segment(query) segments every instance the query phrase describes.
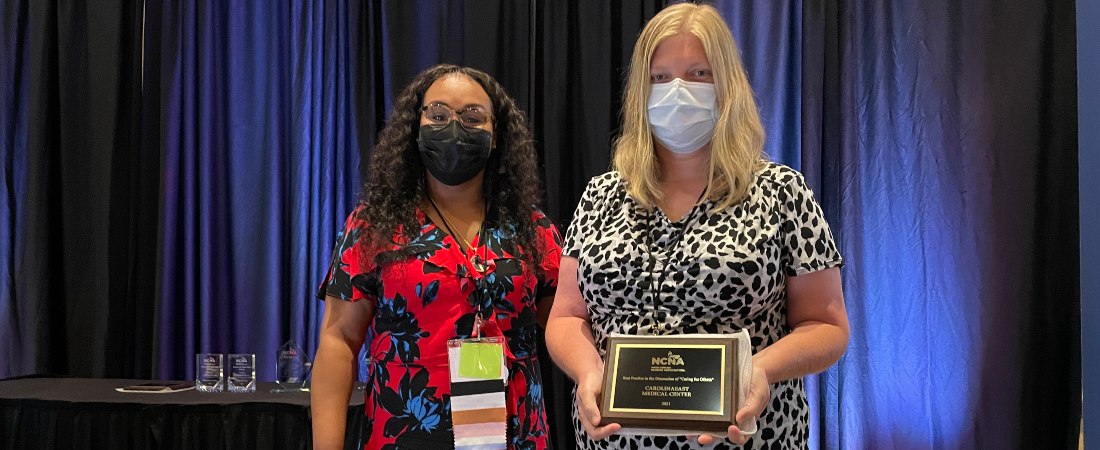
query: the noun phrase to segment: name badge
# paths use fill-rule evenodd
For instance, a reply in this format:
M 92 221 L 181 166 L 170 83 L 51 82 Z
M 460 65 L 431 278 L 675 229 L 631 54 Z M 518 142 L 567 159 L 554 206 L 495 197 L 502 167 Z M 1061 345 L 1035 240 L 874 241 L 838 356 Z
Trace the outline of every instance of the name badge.
M 448 341 L 448 352 L 451 389 L 451 411 L 456 450 L 476 449 L 494 450 L 507 448 L 506 431 L 507 410 L 505 400 L 505 383 L 508 373 L 505 361 L 505 346 L 503 337 L 484 337 L 471 339 L 456 339 Z

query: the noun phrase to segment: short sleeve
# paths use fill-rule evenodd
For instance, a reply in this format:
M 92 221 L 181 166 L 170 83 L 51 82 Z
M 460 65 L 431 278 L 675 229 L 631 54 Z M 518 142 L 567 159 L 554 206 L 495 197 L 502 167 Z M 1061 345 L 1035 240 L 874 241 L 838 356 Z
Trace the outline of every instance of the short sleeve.
M 779 191 L 779 197 L 783 219 L 784 272 L 789 276 L 795 276 L 843 265 L 843 260 L 838 250 L 830 228 L 824 217 L 823 211 L 801 173 L 791 170 L 792 176 L 789 180 Z
M 597 221 L 600 204 L 605 196 L 607 187 L 602 181 L 607 174 L 590 179 L 575 210 L 569 227 L 566 234 L 563 255 L 579 259 L 583 244 L 583 237 L 592 236 L 599 232 Z
M 329 296 L 349 301 L 356 301 L 364 299 L 376 299 L 379 293 L 378 274 L 375 266 L 363 258 L 362 244 L 359 239 L 364 222 L 358 218 L 364 206 L 360 205 L 348 216 L 344 228 L 337 236 L 330 263 L 325 279 L 321 284 L 317 292 L 316 297 L 322 300 Z
M 556 291 L 562 248 L 561 236 L 555 225 L 541 211 L 536 211 L 534 219 L 537 243 L 541 257 L 536 272 L 538 283 L 536 294 L 536 299 L 554 295 Z

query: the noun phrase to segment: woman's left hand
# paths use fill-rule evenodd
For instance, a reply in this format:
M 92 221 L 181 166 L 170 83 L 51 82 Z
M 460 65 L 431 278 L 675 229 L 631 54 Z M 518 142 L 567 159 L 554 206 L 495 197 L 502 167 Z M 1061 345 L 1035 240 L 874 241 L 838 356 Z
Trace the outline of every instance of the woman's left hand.
M 727 432 L 727 438 L 735 444 L 742 445 L 750 438 L 752 434 L 743 434 L 737 424 L 748 424 L 756 421 L 770 401 L 770 385 L 765 372 L 761 367 L 754 365 L 752 371 L 750 386 L 744 403 L 735 416 L 736 423 L 729 426 Z M 709 445 L 721 438 L 708 435 L 702 435 L 698 437 L 698 442 L 703 445 Z

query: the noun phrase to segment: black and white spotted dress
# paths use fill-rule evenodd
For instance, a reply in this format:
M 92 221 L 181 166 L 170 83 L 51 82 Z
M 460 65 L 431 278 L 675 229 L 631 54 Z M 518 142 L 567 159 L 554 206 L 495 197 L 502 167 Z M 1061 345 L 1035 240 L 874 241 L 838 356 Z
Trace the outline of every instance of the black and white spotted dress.
M 716 203 L 710 200 L 696 206 L 676 223 L 669 220 L 659 209 L 649 212 L 628 195 L 617 171 L 594 177 L 587 186 L 566 236 L 565 254 L 579 260 L 578 279 L 601 357 L 606 336 L 612 333 L 649 334 L 655 322 L 659 334 L 730 333 L 745 329 L 751 337 L 754 352 L 763 349 L 790 332 L 786 324 L 786 278 L 841 265 L 842 261 L 820 207 L 799 171 L 767 161 L 757 173 L 746 201 L 714 213 Z M 758 421 L 759 432 L 743 447 L 753 449 L 806 448 L 808 437 L 808 409 L 803 381 L 799 379 L 773 384 L 771 401 Z M 684 438 L 614 435 L 600 442 L 589 441 L 578 420 L 574 403 L 573 424 L 579 449 L 684 449 L 697 447 Z M 728 439 L 710 448 L 736 448 Z

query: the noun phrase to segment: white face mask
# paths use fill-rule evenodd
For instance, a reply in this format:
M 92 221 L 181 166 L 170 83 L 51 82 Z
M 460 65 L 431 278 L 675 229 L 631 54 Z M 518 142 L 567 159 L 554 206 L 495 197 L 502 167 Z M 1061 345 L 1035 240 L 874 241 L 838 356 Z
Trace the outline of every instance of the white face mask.
M 669 82 L 652 85 L 647 107 L 649 123 L 653 134 L 664 147 L 675 153 L 690 153 L 702 147 L 711 140 L 716 126 L 716 93 L 713 83 L 690 82 L 677 78 Z

